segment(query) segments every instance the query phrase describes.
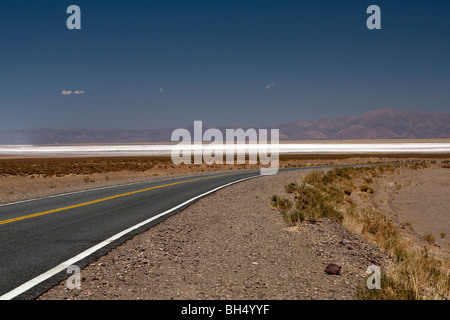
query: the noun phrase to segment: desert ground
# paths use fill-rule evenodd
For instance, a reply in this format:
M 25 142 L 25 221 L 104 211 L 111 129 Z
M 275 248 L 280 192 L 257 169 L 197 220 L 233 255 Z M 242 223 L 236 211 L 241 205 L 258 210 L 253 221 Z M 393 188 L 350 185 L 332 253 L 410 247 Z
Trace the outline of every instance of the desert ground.
M 143 181 L 193 174 L 234 170 L 259 169 L 260 165 L 224 165 L 218 164 L 208 165 L 204 164 L 194 165 L 175 165 L 169 157 L 160 156 L 142 157 L 41 157 L 40 158 L 5 156 L 0 158 L 0 204 L 13 202 L 82 190 Z M 370 163 L 398 161 L 411 161 L 418 159 L 432 161 L 439 159 L 446 159 L 446 155 L 439 154 L 431 155 L 369 155 L 351 156 L 347 155 L 327 154 L 305 155 L 293 154 L 280 156 L 280 168 L 316 166 L 322 165 Z
M 82 290 L 69 290 L 64 282 L 43 294 L 39 299 L 294 299 L 357 299 L 363 297 L 359 292 L 365 283 L 367 267 L 374 264 L 389 272 L 395 264 L 395 257 L 351 223 L 339 223 L 328 218 L 288 225 L 281 213 L 271 205 L 271 197 L 276 194 L 295 201 L 294 195 L 286 192 L 286 184 L 302 183 L 305 177 L 318 170 L 309 167 L 321 165 L 368 163 L 410 163 L 414 160 L 426 161 L 427 166 L 417 170 L 401 166 L 391 172 L 371 179 L 369 190 L 354 192 L 345 200 L 355 205 L 356 211 L 378 210 L 398 227 L 401 233 L 419 248 L 449 266 L 450 238 L 448 195 L 450 191 L 449 155 L 372 156 L 317 155 L 307 156 L 290 155 L 281 157 L 280 167 L 307 167 L 307 170 L 287 172 L 251 180 L 226 188 L 196 202 L 185 210 L 115 248 L 82 270 Z M 175 166 L 168 159 L 143 157 L 110 158 L 44 158 L 0 159 L 0 176 L 1 204 L 79 190 L 204 172 L 252 169 L 259 166 L 189 165 Z M 448 299 L 448 289 L 437 293 L 431 287 L 416 292 L 415 299 Z M 342 266 L 339 275 L 328 274 L 323 271 L 330 262 Z

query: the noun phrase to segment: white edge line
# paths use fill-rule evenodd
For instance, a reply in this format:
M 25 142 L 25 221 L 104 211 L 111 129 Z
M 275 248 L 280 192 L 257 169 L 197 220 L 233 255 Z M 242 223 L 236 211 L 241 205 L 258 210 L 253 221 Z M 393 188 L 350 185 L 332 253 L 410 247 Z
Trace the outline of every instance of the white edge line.
M 254 176 L 234 181 L 213 189 L 186 201 L 155 216 L 133 226 L 107 239 L 71 258 L 53 268 L 34 278 L 5 294 L 0 296 L 0 300 L 10 300 L 48 279 L 70 266 L 83 259 L 102 248 L 130 232 L 139 228 L 186 205 L 187 204 L 216 191 L 231 185 L 247 180 L 262 176 L 260 175 Z

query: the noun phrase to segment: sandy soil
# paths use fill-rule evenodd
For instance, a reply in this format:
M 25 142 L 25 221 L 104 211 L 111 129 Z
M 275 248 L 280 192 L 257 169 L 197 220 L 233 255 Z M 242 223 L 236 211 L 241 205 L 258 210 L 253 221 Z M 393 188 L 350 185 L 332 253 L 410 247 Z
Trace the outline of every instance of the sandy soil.
M 433 236 L 436 244 L 442 252 L 450 253 L 450 169 L 448 166 L 434 165 L 432 167 L 424 170 L 414 170 L 402 169 L 396 174 L 388 176 L 377 183 L 373 199 L 371 200 L 371 204 L 382 211 L 399 224 L 413 230 L 419 239 L 428 234 Z

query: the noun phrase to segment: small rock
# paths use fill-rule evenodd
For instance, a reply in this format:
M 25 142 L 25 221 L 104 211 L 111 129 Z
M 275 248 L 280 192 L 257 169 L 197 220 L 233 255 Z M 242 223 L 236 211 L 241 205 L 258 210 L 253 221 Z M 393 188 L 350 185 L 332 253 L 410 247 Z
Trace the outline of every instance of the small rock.
M 329 263 L 325 269 L 325 272 L 332 275 L 336 275 L 339 274 L 340 270 L 341 270 L 341 266 L 338 265 L 333 263 Z

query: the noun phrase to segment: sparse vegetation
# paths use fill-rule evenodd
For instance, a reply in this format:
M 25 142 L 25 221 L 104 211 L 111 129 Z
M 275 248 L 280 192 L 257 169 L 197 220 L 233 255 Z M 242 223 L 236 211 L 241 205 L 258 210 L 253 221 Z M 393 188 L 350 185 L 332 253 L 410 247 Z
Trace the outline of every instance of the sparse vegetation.
M 368 178 L 364 178 L 364 182 L 367 184 L 372 184 L 373 183 L 373 179 L 370 177 Z
M 292 208 L 292 203 L 289 199 L 281 198 L 275 195 L 274 194 L 271 198 L 271 203 L 272 207 L 273 207 L 282 213 L 285 214 Z
M 338 222 L 342 222 L 344 216 L 334 206 L 343 202 L 343 195 L 337 190 L 327 189 L 330 198 L 326 199 L 324 192 L 314 187 L 302 184 L 295 190 L 296 198 L 296 209 L 303 213 L 307 221 L 314 222 L 323 218 L 329 218 Z
M 360 191 L 371 194 L 375 193 L 374 192 L 372 188 L 366 185 L 363 185 L 359 187 Z
M 293 182 L 285 186 L 285 191 L 288 193 L 293 193 L 298 187 L 297 183 Z
M 162 166 L 170 164 L 170 159 L 166 160 L 162 159 L 130 158 L 131 159 L 121 158 L 74 158 L 72 159 L 4 159 L 0 160 L 0 176 L 34 176 L 50 177 L 54 176 L 59 177 L 67 175 L 89 175 L 97 173 L 119 172 L 124 170 L 138 172 L 143 172 L 151 169 L 158 165 Z
M 302 222 L 305 220 L 305 216 L 304 212 L 295 210 L 297 211 L 295 211 L 287 214 L 286 213 L 283 217 L 286 222 L 291 225 L 297 225 L 297 224 Z
M 357 289 L 357 299 L 362 300 L 417 300 L 416 297 L 415 292 L 386 274 L 385 272 L 381 272 L 381 288 L 389 288 L 389 290 L 369 290 L 363 285 L 359 285 Z
M 435 237 L 433 235 L 429 234 L 425 234 L 423 237 L 425 241 L 426 241 L 430 244 L 434 245 L 435 243 Z
M 82 180 L 86 183 L 93 183 L 96 181 L 94 180 L 90 177 L 86 177 Z
M 442 261 L 430 256 L 426 250 L 417 250 L 402 234 L 401 230 L 413 226 L 409 221 L 397 225 L 381 212 L 375 209 L 359 210 L 353 202 L 348 199 L 352 194 L 359 192 L 371 197 L 374 191 L 369 185 L 377 178 L 383 177 L 388 174 L 394 174 L 398 168 L 408 168 L 412 170 L 418 170 L 429 166 L 428 162 L 409 162 L 389 165 L 380 165 L 368 167 L 346 167 L 333 169 L 327 172 L 315 171 L 305 177 L 302 184 L 294 182 L 285 186 L 286 192 L 295 196 L 294 204 L 295 210 L 283 212 L 283 217 L 286 222 L 292 225 L 300 224 L 304 221 L 314 222 L 323 218 L 329 218 L 342 224 L 350 230 L 358 232 L 370 241 L 375 243 L 384 251 L 394 258 L 395 263 L 392 269 L 382 275 L 382 290 L 372 290 L 362 287 L 358 290 L 358 299 L 400 299 L 404 300 L 419 299 L 448 299 L 450 295 L 450 275 L 448 269 Z M 435 240 L 432 235 L 425 235 L 424 240 L 433 245 Z M 272 198 L 272 202 L 278 198 Z

